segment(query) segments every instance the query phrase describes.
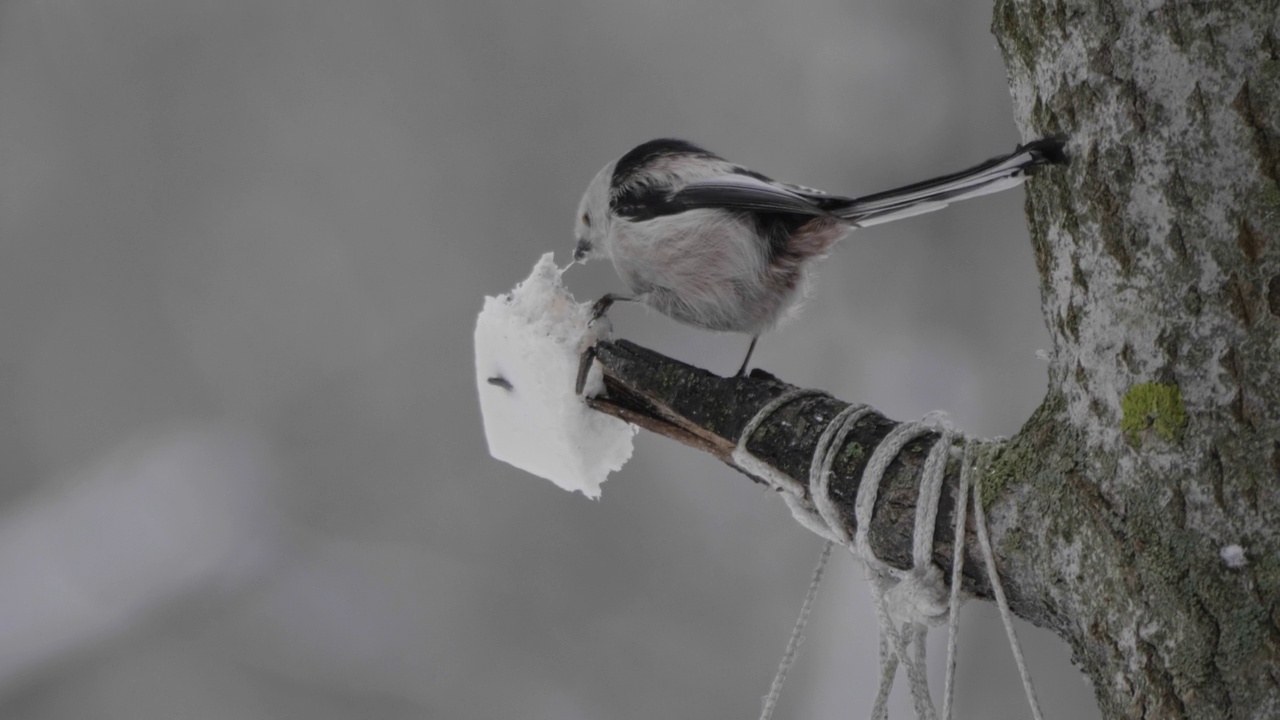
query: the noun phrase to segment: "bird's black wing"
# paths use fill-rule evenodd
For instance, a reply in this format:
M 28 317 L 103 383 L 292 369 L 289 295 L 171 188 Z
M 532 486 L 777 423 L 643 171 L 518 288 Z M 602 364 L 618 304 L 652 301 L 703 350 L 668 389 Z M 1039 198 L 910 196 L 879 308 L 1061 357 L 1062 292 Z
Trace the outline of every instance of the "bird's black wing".
M 700 180 L 689 183 L 671 196 L 670 200 L 681 205 L 686 209 L 711 208 L 817 216 L 827 214 L 818 202 L 785 186 L 752 174 L 741 174 L 733 173 Z

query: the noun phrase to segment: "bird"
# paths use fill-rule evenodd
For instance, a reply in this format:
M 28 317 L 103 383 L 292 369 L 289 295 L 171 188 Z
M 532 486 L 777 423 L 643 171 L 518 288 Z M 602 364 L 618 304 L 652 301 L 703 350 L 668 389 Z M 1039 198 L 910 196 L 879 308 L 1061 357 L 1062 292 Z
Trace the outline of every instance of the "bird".
M 1042 166 L 1066 163 L 1065 138 L 1047 137 L 1017 146 L 1013 151 L 959 171 L 866 196 L 847 197 L 777 180 L 726 159 L 689 141 L 665 137 L 642 143 L 603 167 L 590 181 L 580 201 L 574 225 L 574 264 L 607 257 L 631 294 L 607 293 L 592 306 L 592 318 L 599 319 L 616 302 L 640 302 L 682 323 L 706 329 L 748 334 L 752 341 L 736 376 L 744 375 L 761 333 L 773 327 L 795 302 L 808 274 L 836 243 L 853 230 L 937 210 L 953 202 L 1017 187 Z

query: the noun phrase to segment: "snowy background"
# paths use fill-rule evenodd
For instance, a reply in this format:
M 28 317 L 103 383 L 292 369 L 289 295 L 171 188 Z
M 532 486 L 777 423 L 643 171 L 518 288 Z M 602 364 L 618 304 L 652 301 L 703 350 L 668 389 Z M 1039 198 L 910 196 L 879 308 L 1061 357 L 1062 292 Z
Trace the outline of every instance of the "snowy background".
M 546 249 L 570 253 L 573 212 L 584 185 L 603 163 L 651 136 L 680 135 L 779 178 L 858 195 L 959 168 L 1010 149 L 1018 141 L 985 0 L 791 0 L 784 2 L 384 1 L 4 0 L 0 8 L 0 717 L 30 719 L 308 718 L 616 719 L 756 717 L 820 547 L 773 496 L 700 454 L 641 433 L 633 460 L 592 503 L 487 457 L 472 378 L 471 330 L 483 296 L 508 290 Z M 1019 191 L 859 234 L 828 261 L 804 316 L 762 339 L 756 362 L 793 383 L 872 403 L 899 419 L 945 408 L 967 432 L 1013 434 L 1041 398 L 1047 369 L 1034 353 L 1047 346 Z M 848 557 L 837 557 L 777 718 L 862 717 L 873 699 L 876 642 L 866 585 Z M 1021 718 L 1027 714 L 993 606 L 965 608 L 958 701 L 964 717 Z M 613 312 L 617 334 L 725 373 L 735 369 L 747 340 L 686 329 L 634 307 Z M 1049 718 L 1096 718 L 1092 697 L 1054 637 L 1020 624 Z M 582 299 L 619 287 L 607 266 L 588 266 L 566 278 Z

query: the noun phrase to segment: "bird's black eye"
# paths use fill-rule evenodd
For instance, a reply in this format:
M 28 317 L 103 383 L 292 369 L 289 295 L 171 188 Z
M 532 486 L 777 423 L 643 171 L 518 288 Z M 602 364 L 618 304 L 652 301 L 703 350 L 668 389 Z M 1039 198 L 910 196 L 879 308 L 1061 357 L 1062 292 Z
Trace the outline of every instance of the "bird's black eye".
M 585 213 L 581 216 L 581 220 L 584 225 L 590 227 L 591 223 L 591 220 L 588 214 Z

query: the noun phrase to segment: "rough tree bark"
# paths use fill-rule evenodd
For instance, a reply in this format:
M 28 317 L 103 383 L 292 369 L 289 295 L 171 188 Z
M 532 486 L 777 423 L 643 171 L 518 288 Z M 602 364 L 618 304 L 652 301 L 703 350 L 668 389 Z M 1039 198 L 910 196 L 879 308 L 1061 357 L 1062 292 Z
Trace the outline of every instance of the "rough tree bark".
M 1017 614 L 1064 637 L 1093 686 L 1106 718 L 1280 718 L 1280 1 L 1172 2 L 1125 0 L 997 0 L 994 27 L 1009 73 L 1016 117 L 1025 139 L 1058 133 L 1070 137 L 1071 166 L 1051 169 L 1029 182 L 1027 208 L 1053 351 L 1047 398 L 1017 436 L 996 447 L 982 478 L 1001 572 Z M 626 344 L 599 347 L 611 396 L 596 405 L 733 462 L 729 452 L 750 416 L 785 387 L 767 375 L 724 381 Z M 754 435 L 750 449 L 797 480 L 805 478 L 818 433 L 843 402 L 811 397 L 782 409 Z M 933 437 L 914 442 L 891 467 L 871 525 L 873 548 L 899 567 L 908 566 L 915 479 Z M 852 532 L 852 501 L 867 455 L 893 424 L 878 415 L 859 424 L 836 465 L 833 493 Z M 946 570 L 957 466 L 953 461 L 939 519 L 935 560 Z M 988 593 L 980 572 L 966 567 L 966 586 L 981 597 Z M 1223 550 L 1233 545 L 1243 550 L 1243 565 Z
M 1041 517 L 1043 532 L 1007 534 L 1005 548 L 1037 556 L 1041 574 L 1061 581 L 1038 584 L 1065 621 L 1054 628 L 1070 640 L 1108 717 L 1280 718 L 1280 266 L 1280 6 L 1273 0 L 1190 2 L 999 0 L 993 26 L 1009 71 L 1015 114 L 1024 134 L 1067 133 L 1076 159 L 1071 168 L 1030 186 L 1028 207 L 1045 314 L 1054 343 L 1048 398 L 1024 433 L 1050 440 L 1026 458 L 1021 484 L 1003 503 L 1006 528 L 1017 517 Z M 1230 544 L 1242 546 L 1249 564 L 1231 569 L 1219 552 Z

